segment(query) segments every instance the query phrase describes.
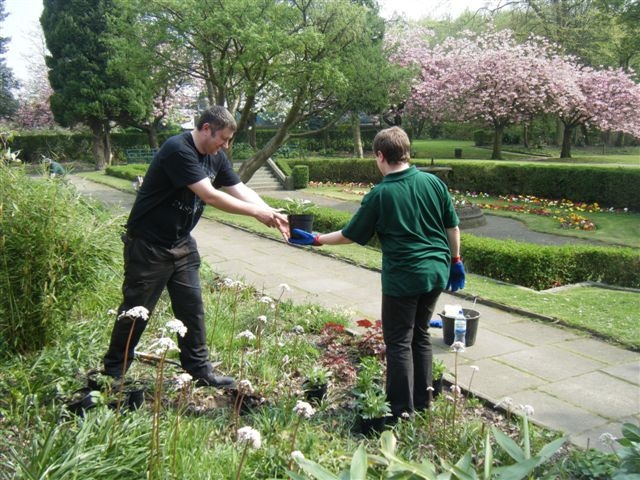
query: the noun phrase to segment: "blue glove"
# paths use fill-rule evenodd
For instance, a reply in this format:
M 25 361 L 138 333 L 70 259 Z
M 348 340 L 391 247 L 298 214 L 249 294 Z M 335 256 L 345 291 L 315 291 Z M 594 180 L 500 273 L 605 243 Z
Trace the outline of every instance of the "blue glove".
M 315 233 L 311 233 L 300 229 L 294 228 L 292 231 L 292 237 L 288 240 L 290 244 L 303 245 L 307 245 L 320 246 L 321 244 L 318 240 L 319 234 Z
M 441 328 L 443 327 L 441 319 L 440 319 L 435 318 L 431 319 L 429 323 L 429 327 L 437 328 Z
M 454 292 L 460 289 L 463 289 L 465 285 L 465 269 L 462 261 L 458 260 L 451 265 L 450 270 L 450 275 L 446 289 Z

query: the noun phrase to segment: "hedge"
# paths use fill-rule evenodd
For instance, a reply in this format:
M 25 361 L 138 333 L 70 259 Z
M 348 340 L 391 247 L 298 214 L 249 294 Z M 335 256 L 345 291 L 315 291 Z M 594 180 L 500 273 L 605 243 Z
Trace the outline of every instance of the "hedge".
M 41 161 L 43 156 L 52 158 L 62 162 L 81 161 L 90 163 L 94 162 L 92 146 L 93 136 L 89 133 L 68 133 L 29 134 L 16 135 L 11 144 L 12 150 L 20 150 L 20 157 L 24 163 L 35 163 Z M 111 133 L 113 163 L 125 162 L 124 150 L 131 148 L 149 148 L 149 144 L 147 134 L 143 132 L 129 132 L 125 133 Z M 160 144 L 177 132 L 172 131 L 158 133 L 158 140 Z
M 640 212 L 640 169 L 633 168 L 611 167 L 518 164 L 497 162 L 450 160 L 447 165 L 453 168 L 446 181 L 450 188 L 463 191 L 487 192 L 495 195 L 506 194 L 524 194 L 553 199 L 566 199 L 576 202 L 599 203 L 602 207 L 626 208 Z M 346 182 L 379 183 L 382 177 L 374 161 L 363 159 L 287 159 L 291 167 L 298 165 L 308 165 L 310 182 Z M 412 162 L 417 166 L 428 166 L 431 162 L 418 160 Z M 440 162 L 437 166 L 446 166 Z
M 468 272 L 538 290 L 548 289 L 552 287 L 588 281 L 601 282 L 609 285 L 632 288 L 640 288 L 640 252 L 631 248 L 615 247 L 597 247 L 577 245 L 547 246 L 481 237 L 463 233 L 461 237 L 461 248 L 466 268 Z M 314 231 L 329 232 L 343 228 L 351 217 L 352 213 L 317 207 L 315 212 Z M 278 199 L 266 198 L 267 203 L 277 208 L 284 206 L 286 202 Z M 368 245 L 375 247 L 380 245 L 375 237 Z

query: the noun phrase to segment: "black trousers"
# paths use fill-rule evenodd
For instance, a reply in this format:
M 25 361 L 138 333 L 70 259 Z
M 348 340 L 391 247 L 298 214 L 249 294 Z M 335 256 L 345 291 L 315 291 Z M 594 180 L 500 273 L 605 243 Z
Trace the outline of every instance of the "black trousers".
M 190 236 L 169 248 L 158 246 L 141 239 L 123 235 L 124 249 L 124 280 L 122 289 L 123 300 L 118 310 L 118 315 L 136 306 L 145 306 L 151 315 L 165 287 L 167 288 L 175 317 L 183 322 L 187 329 L 185 336 L 176 338 L 180 350 L 180 360 L 184 369 L 196 378 L 204 375 L 211 370 L 205 330 L 204 313 L 199 276 L 200 258 L 195 239 Z M 115 321 L 108 350 L 104 358 L 105 373 L 114 376 L 121 376 L 123 369 L 127 340 L 132 330 L 128 351 L 126 368 L 128 369 L 134 357 L 134 350 L 139 341 L 147 322 L 124 317 Z
M 435 290 L 430 292 L 412 296 L 396 297 L 382 294 L 382 327 L 386 350 L 387 375 L 386 380 L 386 394 L 394 416 L 399 416 L 403 413 L 410 413 L 416 410 L 425 410 L 429 405 L 429 396 L 426 388 L 432 385 L 432 348 L 428 327 L 436 306 L 441 290 Z

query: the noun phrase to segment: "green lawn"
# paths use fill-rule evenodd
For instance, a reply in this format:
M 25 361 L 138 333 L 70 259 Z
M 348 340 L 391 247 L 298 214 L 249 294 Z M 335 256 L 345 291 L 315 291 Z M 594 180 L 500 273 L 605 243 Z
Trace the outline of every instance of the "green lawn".
M 520 146 L 502 145 L 503 161 L 531 161 L 537 163 L 586 164 L 612 164 L 633 167 L 640 167 L 640 147 L 606 148 L 604 155 L 601 147 L 572 147 L 570 159 L 560 159 L 560 148 L 547 147 L 540 149 L 525 149 Z M 434 160 L 455 159 L 454 152 L 456 148 L 462 149 L 462 159 L 491 160 L 492 147 L 476 147 L 473 141 L 455 140 L 414 140 L 412 144 L 412 157 L 416 159 L 427 159 L 434 158 Z

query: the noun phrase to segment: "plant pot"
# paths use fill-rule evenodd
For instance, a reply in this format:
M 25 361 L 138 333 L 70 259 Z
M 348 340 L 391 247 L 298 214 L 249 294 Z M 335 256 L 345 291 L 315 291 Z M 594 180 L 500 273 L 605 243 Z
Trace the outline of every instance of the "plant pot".
M 303 388 L 305 395 L 305 399 L 310 402 L 319 404 L 324 398 L 327 392 L 328 384 L 318 385 L 308 385 L 303 383 Z
M 432 396 L 434 399 L 438 397 L 442 392 L 443 384 L 443 377 L 439 377 L 441 378 L 435 379 L 432 381 L 432 385 L 433 389 Z
M 462 309 L 466 320 L 465 346 L 468 347 L 472 346 L 475 342 L 478 326 L 480 314 L 478 311 L 470 309 Z M 437 314 L 443 319 L 443 339 L 445 344 L 449 346 L 453 344 L 455 336 L 454 331 L 454 317 L 446 316 L 442 313 Z
M 288 217 L 289 227 L 290 231 L 290 235 L 293 236 L 293 229 L 296 228 L 303 230 L 307 232 L 312 233 L 313 230 L 314 216 L 313 214 L 289 214 Z
M 385 429 L 386 421 L 387 417 L 368 418 L 364 418 L 360 417 L 359 422 L 359 429 L 362 434 L 367 436 L 372 435 L 379 434 Z

